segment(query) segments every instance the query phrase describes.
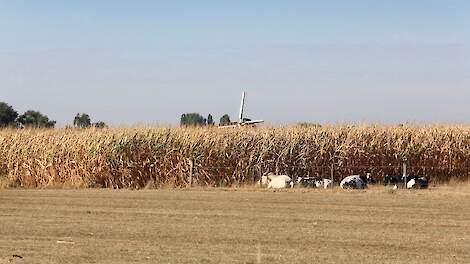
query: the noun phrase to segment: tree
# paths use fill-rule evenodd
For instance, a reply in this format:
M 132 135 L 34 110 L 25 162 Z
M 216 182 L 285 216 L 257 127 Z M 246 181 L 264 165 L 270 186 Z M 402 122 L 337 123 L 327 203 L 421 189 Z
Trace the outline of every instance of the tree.
M 15 122 L 18 116 L 18 113 L 9 105 L 3 102 L 0 102 L 0 127 L 15 126 L 16 126 L 16 122 Z
M 84 113 L 81 114 L 79 113 L 78 112 L 74 119 L 73 124 L 75 127 L 82 128 L 87 128 L 91 126 L 91 120 L 89 115 Z
M 322 126 L 322 125 L 318 123 L 306 122 L 299 122 L 301 123 L 297 123 L 296 126 L 302 128 L 321 128 Z
M 209 126 L 213 126 L 215 124 L 213 120 L 213 117 L 210 113 L 207 118 L 207 125 Z
M 56 125 L 56 121 L 50 120 L 47 116 L 42 114 L 38 111 L 28 110 L 22 115 L 18 117 L 17 122 L 26 127 L 45 128 L 52 128 Z
M 106 128 L 108 127 L 105 122 L 101 121 L 100 121 L 93 123 L 93 127 L 100 129 Z
M 207 124 L 207 120 L 199 114 L 197 113 L 187 113 L 181 115 L 180 124 L 182 126 L 204 126 Z
M 231 123 L 231 122 L 230 118 L 228 114 L 223 115 L 220 119 L 219 125 L 220 124 L 221 125 L 227 125 Z

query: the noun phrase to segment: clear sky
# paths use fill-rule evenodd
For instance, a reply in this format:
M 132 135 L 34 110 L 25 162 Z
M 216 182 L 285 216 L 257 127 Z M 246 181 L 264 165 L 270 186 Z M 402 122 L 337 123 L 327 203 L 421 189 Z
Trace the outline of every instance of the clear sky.
M 76 112 L 88 112 L 95 121 L 102 120 L 113 125 L 156 124 L 177 124 L 182 112 L 212 113 L 217 120 L 225 112 L 233 118 L 237 115 L 241 91 L 247 91 L 247 116 L 261 118 L 273 124 L 280 124 L 307 121 L 327 123 L 346 122 L 470 122 L 470 1 L 459 0 L 331 1 L 214 1 L 203 0 L 195 1 L 68 1 L 58 0 L 14 1 L 0 0 L 0 101 L 5 101 L 21 112 L 30 109 L 39 110 L 62 125 L 70 124 Z

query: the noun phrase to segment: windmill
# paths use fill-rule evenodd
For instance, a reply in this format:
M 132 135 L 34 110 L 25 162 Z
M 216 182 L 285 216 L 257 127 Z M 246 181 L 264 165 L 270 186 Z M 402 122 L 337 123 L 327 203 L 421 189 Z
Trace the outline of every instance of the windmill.
M 237 122 L 233 122 L 228 125 L 225 125 L 219 126 L 220 128 L 235 127 L 251 126 L 253 127 L 257 124 L 263 123 L 265 121 L 261 120 L 252 120 L 248 118 L 244 117 L 244 112 L 245 100 L 246 92 L 243 92 L 242 95 L 240 108 L 239 117 L 239 121 Z

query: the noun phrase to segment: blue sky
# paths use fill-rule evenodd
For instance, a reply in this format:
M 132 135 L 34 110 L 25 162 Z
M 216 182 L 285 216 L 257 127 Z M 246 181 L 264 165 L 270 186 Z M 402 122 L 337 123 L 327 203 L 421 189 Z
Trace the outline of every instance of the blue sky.
M 227 112 L 234 118 L 237 113 L 241 91 L 248 91 L 247 114 L 254 118 L 262 118 L 275 125 L 303 121 L 328 123 L 345 122 L 467 122 L 470 118 L 470 36 L 470 1 L 203 1 L 0 1 L 0 100 L 11 104 L 20 112 L 30 109 L 40 110 L 62 125 L 69 124 L 77 112 L 88 112 L 94 120 L 102 120 L 114 125 L 155 124 L 177 124 L 182 112 L 212 113 L 216 118 Z

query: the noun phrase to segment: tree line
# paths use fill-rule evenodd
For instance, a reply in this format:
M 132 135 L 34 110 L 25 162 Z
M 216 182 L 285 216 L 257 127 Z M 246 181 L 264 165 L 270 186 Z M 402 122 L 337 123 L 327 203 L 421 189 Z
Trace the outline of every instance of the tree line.
M 185 113 L 181 115 L 180 121 L 180 125 L 183 126 L 214 126 L 215 124 L 212 114 L 208 114 L 207 118 L 204 118 L 201 114 L 197 113 Z M 219 125 L 227 125 L 231 123 L 231 122 L 230 118 L 228 114 L 224 114 L 219 120 Z
M 0 128 L 10 127 L 13 128 L 54 128 L 56 124 L 56 121 L 49 119 L 49 117 L 36 110 L 29 110 L 20 115 L 13 107 L 4 102 L 0 102 Z M 180 126 L 215 126 L 216 124 L 212 115 L 213 114 L 208 114 L 207 119 L 198 113 L 186 113 L 181 115 L 180 122 Z M 73 120 L 73 127 L 78 128 L 87 128 L 92 127 L 99 128 L 103 128 L 107 127 L 106 123 L 102 121 L 92 122 L 90 116 L 85 113 L 77 113 Z M 225 113 L 219 120 L 219 125 L 229 125 L 231 122 L 229 115 Z
M 29 110 L 21 115 L 11 106 L 4 102 L 0 102 L 0 128 L 8 127 L 15 128 L 54 128 L 56 124 L 56 121 L 50 120 L 48 116 L 41 113 L 41 112 L 33 110 Z M 77 113 L 73 121 L 73 126 L 76 128 L 86 128 L 90 127 L 103 128 L 108 127 L 104 122 L 100 121 L 92 123 L 89 115 L 84 113 Z

